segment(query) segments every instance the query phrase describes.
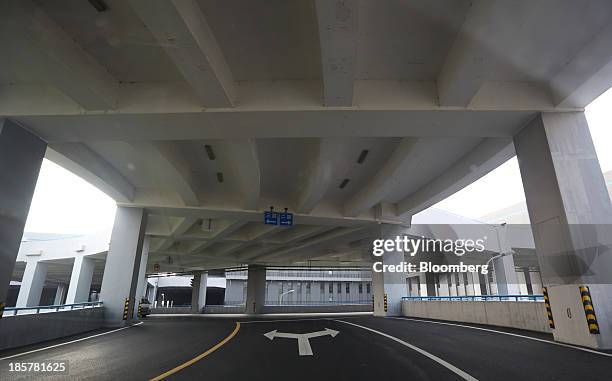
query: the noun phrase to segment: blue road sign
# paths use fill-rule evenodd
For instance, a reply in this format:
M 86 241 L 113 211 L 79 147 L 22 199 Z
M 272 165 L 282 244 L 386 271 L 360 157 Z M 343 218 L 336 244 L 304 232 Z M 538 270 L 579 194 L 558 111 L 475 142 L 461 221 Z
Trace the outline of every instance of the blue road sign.
M 280 213 L 280 223 L 278 223 L 282 226 L 293 226 L 293 214 L 291 213 L 286 213 L 288 212 L 284 213 Z
M 279 213 L 271 211 L 265 211 L 264 214 L 264 224 L 273 225 L 278 225 L 279 223 Z

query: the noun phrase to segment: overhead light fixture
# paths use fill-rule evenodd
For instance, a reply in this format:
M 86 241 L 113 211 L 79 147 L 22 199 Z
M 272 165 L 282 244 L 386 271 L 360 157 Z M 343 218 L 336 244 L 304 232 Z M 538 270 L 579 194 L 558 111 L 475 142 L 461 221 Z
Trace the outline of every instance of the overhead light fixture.
M 215 160 L 216 158 L 216 156 L 211 146 L 209 145 L 205 145 L 204 147 L 207 155 L 210 160 Z
M 369 152 L 369 150 L 362 150 L 357 160 L 358 165 L 359 164 L 362 164 L 365 160 Z
M 217 172 L 216 177 L 217 175 L 217 179 L 219 183 L 223 183 L 224 179 L 223 173 L 221 172 Z
M 344 179 L 339 186 L 340 190 L 341 189 L 345 188 L 348 183 L 349 183 L 350 179 Z
M 105 12 L 107 9 L 108 11 L 108 6 L 106 4 L 103 0 L 88 0 L 91 5 L 99 12 Z

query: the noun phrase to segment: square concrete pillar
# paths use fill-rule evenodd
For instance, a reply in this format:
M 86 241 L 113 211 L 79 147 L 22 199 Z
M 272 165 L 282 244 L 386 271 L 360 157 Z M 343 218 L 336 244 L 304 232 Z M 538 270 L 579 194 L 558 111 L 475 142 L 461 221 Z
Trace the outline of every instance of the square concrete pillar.
M 63 283 L 59 283 L 57 286 L 56 293 L 54 301 L 54 305 L 59 305 L 64 304 L 64 298 L 66 295 L 67 286 Z
M 517 134 L 514 140 L 523 182 L 543 284 L 547 286 L 555 327 L 552 332 L 556 340 L 601 349 L 612 349 L 612 244 L 612 207 L 584 113 L 580 112 L 565 113 L 544 113 L 539 115 Z M 595 332 L 589 328 L 579 286 L 587 286 L 590 290 L 590 302 L 596 313 L 599 330 Z
M 40 261 L 28 261 L 24 272 L 16 304 L 16 307 L 31 307 L 39 305 L 46 278 L 48 264 Z
M 146 278 L 146 270 L 148 261 L 149 249 L 149 240 L 145 237 L 143 242 L 143 246 L 142 251 L 138 273 L 138 278 L 137 282 L 136 295 L 134 301 L 135 305 L 133 313 L 133 318 L 138 320 L 138 308 L 137 308 L 141 301 L 145 297 L 147 290 L 147 286 L 148 282 Z
M 245 312 L 249 314 L 262 314 L 265 303 L 266 283 L 266 267 L 254 265 L 249 265 L 248 270 L 246 303 Z
M 492 261 L 497 287 L 497 291 L 498 295 L 515 295 L 519 294 L 518 280 L 514 262 L 513 255 L 506 255 L 501 257 L 497 258 Z
M 89 298 L 95 263 L 92 259 L 84 256 L 77 256 L 74 260 L 70 282 L 66 298 L 66 304 L 71 304 L 88 302 Z
M 140 270 L 146 224 L 146 214 L 144 210 L 139 208 L 118 207 L 112 232 L 110 245 L 106 260 L 101 288 L 100 299 L 104 303 L 106 321 L 108 326 L 121 326 L 133 318 L 135 301 Z M 129 298 L 126 314 L 127 318 L 124 321 L 125 298 Z
M 406 284 L 407 273 L 401 272 L 380 272 L 372 271 L 372 283 L 374 295 L 374 316 L 401 316 L 401 301 L 403 297 L 408 295 L 407 282 Z M 405 254 L 402 250 L 386 251 L 381 257 L 375 257 L 374 261 L 382 261 L 382 265 L 397 265 L 406 261 Z M 403 226 L 388 225 L 382 224 L 378 235 L 380 239 L 390 239 L 395 240 L 397 236 L 402 237 L 406 232 L 407 228 Z M 385 294 L 387 302 L 387 308 L 385 312 Z
M 6 297 L 23 234 L 25 224 L 42 162 L 46 149 L 46 143 L 33 134 L 10 121 L 5 119 L 0 119 L 0 243 L 0 318 L 5 305 Z
M 207 276 L 206 271 L 201 273 L 196 273 L 194 276 L 192 290 L 192 300 L 191 298 L 192 312 L 195 313 L 201 313 L 205 306 L 206 300 Z

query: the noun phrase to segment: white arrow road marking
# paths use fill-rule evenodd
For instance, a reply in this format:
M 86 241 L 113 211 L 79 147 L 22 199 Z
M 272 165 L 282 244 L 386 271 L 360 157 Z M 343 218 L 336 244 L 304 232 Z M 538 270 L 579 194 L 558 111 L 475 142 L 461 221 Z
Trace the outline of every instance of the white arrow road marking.
M 313 354 L 310 344 L 309 339 L 328 335 L 334 337 L 340 332 L 338 331 L 327 328 L 325 330 L 302 334 L 279 332 L 277 330 L 273 330 L 263 335 L 272 340 L 276 337 L 283 338 L 288 338 L 297 339 L 299 355 L 302 356 L 312 356 Z

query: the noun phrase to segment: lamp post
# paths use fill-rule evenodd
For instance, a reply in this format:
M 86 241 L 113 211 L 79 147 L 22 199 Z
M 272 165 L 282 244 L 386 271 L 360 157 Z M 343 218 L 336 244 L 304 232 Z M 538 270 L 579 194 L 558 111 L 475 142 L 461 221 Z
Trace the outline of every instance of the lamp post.
M 287 295 L 288 294 L 296 292 L 294 291 L 296 290 L 293 289 L 289 290 L 285 292 L 280 294 L 279 297 L 279 305 L 282 305 L 282 300 L 283 296 Z

